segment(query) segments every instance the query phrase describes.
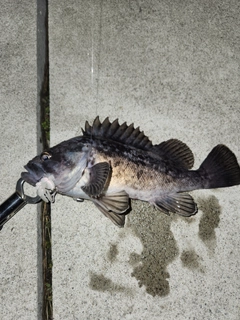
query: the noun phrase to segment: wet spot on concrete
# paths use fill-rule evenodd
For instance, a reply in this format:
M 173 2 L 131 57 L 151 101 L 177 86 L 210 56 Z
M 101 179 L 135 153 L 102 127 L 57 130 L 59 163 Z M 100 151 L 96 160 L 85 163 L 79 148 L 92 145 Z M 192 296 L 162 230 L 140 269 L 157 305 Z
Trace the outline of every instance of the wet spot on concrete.
M 116 244 L 110 244 L 110 246 L 109 250 L 107 254 L 107 258 L 108 258 L 110 262 L 114 262 L 115 261 L 118 254 L 118 249 Z
M 108 291 L 113 292 L 113 291 L 117 292 L 122 291 L 127 291 L 128 289 L 115 283 L 110 279 L 101 274 L 91 273 L 90 277 L 90 281 L 89 285 L 92 290 L 101 291 Z
M 131 228 L 134 233 L 141 241 L 144 249 L 140 255 L 133 253 L 130 257 L 130 263 L 133 267 L 132 276 L 138 280 L 139 287 L 145 286 L 147 293 L 153 296 L 164 296 L 168 295 L 170 291 L 169 282 L 170 275 L 167 271 L 167 266 L 175 259 L 178 254 L 178 250 L 176 242 L 170 229 L 170 226 L 173 218 L 164 214 L 145 203 L 137 201 L 132 201 L 132 209 L 133 209 L 128 218 L 127 226 Z
M 194 250 L 186 250 L 182 252 L 181 257 L 180 256 L 183 266 L 188 268 L 192 270 L 197 270 L 201 272 L 204 272 L 204 268 L 201 266 L 199 254 L 198 256 Z
M 199 233 L 198 233 L 200 238 L 211 251 L 215 251 L 214 250 L 216 246 L 216 235 L 215 230 L 218 226 L 220 221 L 221 207 L 220 207 L 218 199 L 214 196 L 210 196 L 205 199 L 200 199 L 200 198 L 197 200 L 199 209 L 203 212 L 203 214 L 200 220 L 199 225 Z
M 135 253 L 131 253 L 130 256 L 129 261 L 130 265 L 134 267 L 139 264 L 140 260 L 141 255 L 140 257 L 140 255 Z
M 188 217 L 186 216 L 182 216 L 177 214 L 173 214 L 171 215 L 172 221 L 172 222 L 176 222 L 180 220 L 180 221 L 184 221 L 186 223 L 190 224 L 195 222 L 196 220 L 196 216 L 197 212 L 196 214 Z

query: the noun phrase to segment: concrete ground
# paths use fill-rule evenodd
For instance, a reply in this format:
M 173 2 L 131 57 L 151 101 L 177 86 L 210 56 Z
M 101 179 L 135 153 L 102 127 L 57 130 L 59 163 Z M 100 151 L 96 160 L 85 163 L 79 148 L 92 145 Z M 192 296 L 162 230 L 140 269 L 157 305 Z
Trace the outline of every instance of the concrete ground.
M 220 143 L 228 145 L 236 154 L 240 162 L 239 136 L 240 116 L 239 89 L 240 85 L 239 68 L 240 57 L 239 26 L 239 1 L 200 2 L 196 1 L 181 2 L 173 1 L 97 1 L 79 2 L 74 0 L 66 2 L 50 1 L 50 47 L 51 129 L 51 145 L 80 134 L 86 120 L 92 121 L 98 114 L 102 120 L 109 115 L 111 120 L 118 118 L 141 127 L 155 144 L 173 137 L 186 142 L 194 152 L 196 169 L 214 146 Z M 90 203 L 77 203 L 68 198 L 57 197 L 56 204 L 52 207 L 54 319 L 240 319 L 240 275 L 239 265 L 240 253 L 239 225 L 240 221 L 239 187 L 217 191 L 200 191 L 192 193 L 200 208 L 199 213 L 190 219 L 166 216 L 152 209 L 146 204 L 135 202 L 125 228 L 121 231 L 109 221 Z
M 138 125 L 155 144 L 173 137 L 183 141 L 194 151 L 196 169 L 215 145 L 223 143 L 233 150 L 240 163 L 239 132 L 240 121 L 239 76 L 240 51 L 239 0 L 209 2 L 192 0 L 187 2 L 167 1 L 64 1 L 54 0 L 49 3 L 50 89 L 51 115 L 51 145 L 80 134 L 86 120 L 92 121 L 98 114 L 102 121 L 106 116 Z M 135 200 L 124 229 L 118 229 L 89 202 L 78 203 L 67 197 L 57 196 L 52 209 L 53 299 L 53 319 L 139 319 L 206 319 L 235 320 L 240 319 L 240 272 L 239 268 L 240 250 L 239 226 L 240 222 L 239 192 L 240 186 L 227 189 L 198 191 L 191 192 L 199 207 L 197 215 L 190 218 L 180 218 L 175 215 L 167 216 L 154 210 L 147 204 Z M 3 94 L 1 114 L 1 201 L 10 195 L 23 166 L 29 158 L 35 157 L 36 145 L 35 135 L 34 92 L 35 71 L 34 40 L 15 26 L 13 7 L 11 12 L 2 12 L 3 18 L 10 17 L 3 25 L 5 30 L 11 30 L 12 43 L 18 43 L 12 48 L 7 45 L 9 34 L 3 33 L 1 37 L 8 50 L 1 66 Z M 0 319 L 37 319 L 36 285 L 37 281 L 37 241 L 36 210 L 28 206 L 1 230 L 1 276 L 4 280 L 0 286 L 1 298 Z M 17 60 L 17 47 L 24 44 L 24 59 Z M 25 20 L 35 10 L 26 5 L 26 15 L 22 14 Z
M 12 1 L 6 2 L 1 0 L 0 23 L 1 32 L 0 39 L 0 51 L 1 55 L 0 68 L 0 94 L 1 100 L 0 115 L 0 148 L 1 152 L 0 163 L 0 203 L 4 202 L 15 190 L 17 181 L 20 177 L 23 166 L 37 151 L 37 117 L 36 112 L 37 90 L 36 38 L 36 4 L 29 5 L 29 1 Z M 38 270 L 38 231 L 36 206 L 29 205 L 16 214 L 3 228 L 0 232 L 0 320 L 19 319 L 38 319 L 39 310 L 38 303 L 38 281 L 39 277 Z

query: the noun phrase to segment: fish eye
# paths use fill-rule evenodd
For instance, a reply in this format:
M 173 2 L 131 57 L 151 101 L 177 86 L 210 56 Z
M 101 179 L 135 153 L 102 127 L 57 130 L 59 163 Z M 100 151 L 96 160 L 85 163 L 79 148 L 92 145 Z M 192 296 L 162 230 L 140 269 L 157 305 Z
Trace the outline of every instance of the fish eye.
M 50 154 L 47 152 L 43 152 L 40 157 L 42 161 L 45 161 L 51 158 L 51 154 Z

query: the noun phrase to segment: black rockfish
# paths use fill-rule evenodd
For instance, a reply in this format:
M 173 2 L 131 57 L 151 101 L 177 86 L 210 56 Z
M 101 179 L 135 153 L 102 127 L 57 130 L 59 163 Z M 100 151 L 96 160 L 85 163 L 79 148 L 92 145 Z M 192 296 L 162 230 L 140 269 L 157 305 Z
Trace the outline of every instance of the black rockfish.
M 101 124 L 98 116 L 91 126 L 87 121 L 82 135 L 63 142 L 45 151 L 31 160 L 24 168 L 28 171 L 21 174 L 24 180 L 37 188 L 38 195 L 45 201 L 54 202 L 56 193 L 69 196 L 79 201 L 86 199 L 92 201 L 102 213 L 111 219 L 117 226 L 124 226 L 125 216 L 130 210 L 129 198 L 136 199 L 148 202 L 165 213 L 173 212 L 183 216 L 191 216 L 197 212 L 197 207 L 192 197 L 186 191 L 201 189 L 228 187 L 240 184 L 240 167 L 234 154 L 225 145 L 217 145 L 210 153 L 198 170 L 190 170 L 194 163 L 194 158 L 190 149 L 182 141 L 171 139 L 154 146 L 139 128 L 135 129 L 133 124 L 128 126 L 126 122 L 119 126 L 118 119 L 111 123 L 107 117 Z

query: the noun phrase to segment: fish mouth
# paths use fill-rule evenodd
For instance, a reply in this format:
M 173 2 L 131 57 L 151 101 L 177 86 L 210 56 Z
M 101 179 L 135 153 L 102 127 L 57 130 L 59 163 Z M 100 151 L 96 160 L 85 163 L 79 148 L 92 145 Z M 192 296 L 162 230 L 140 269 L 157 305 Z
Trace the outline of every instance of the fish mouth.
M 42 167 L 35 163 L 33 163 L 29 162 L 28 164 L 23 167 L 28 171 L 26 172 L 22 172 L 21 174 L 21 178 L 31 185 L 34 186 L 36 186 L 36 183 L 40 181 L 43 177 L 45 174 L 45 173 Z

